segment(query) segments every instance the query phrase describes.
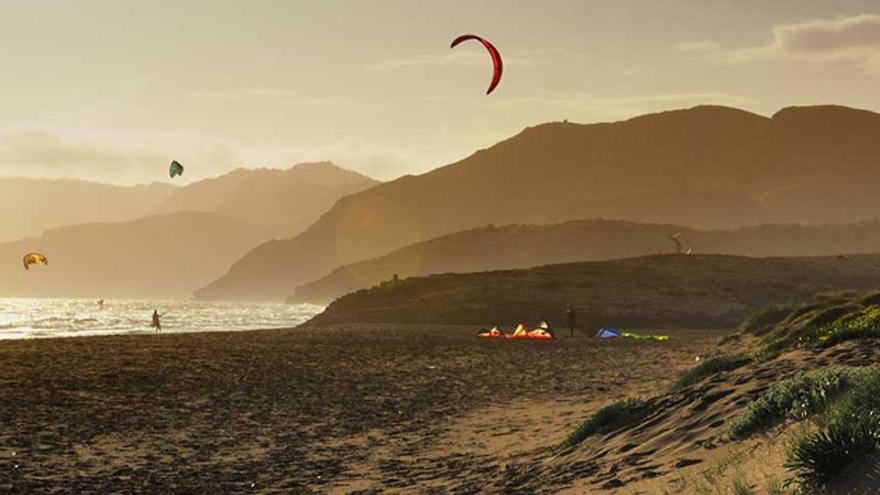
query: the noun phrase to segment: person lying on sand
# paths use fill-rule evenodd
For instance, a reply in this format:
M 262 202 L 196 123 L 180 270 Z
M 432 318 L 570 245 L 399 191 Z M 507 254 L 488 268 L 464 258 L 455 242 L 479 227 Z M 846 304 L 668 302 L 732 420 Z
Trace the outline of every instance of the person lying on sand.
M 554 340 L 556 337 L 554 330 L 549 325 L 546 318 L 542 318 L 540 321 L 539 327 L 537 328 L 542 329 L 548 333 Z

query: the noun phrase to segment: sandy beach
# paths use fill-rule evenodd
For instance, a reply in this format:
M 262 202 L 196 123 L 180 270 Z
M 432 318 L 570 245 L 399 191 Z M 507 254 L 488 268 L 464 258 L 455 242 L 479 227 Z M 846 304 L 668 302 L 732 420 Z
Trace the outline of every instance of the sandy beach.
M 545 462 L 559 443 L 596 408 L 626 396 L 656 396 L 698 357 L 712 353 L 721 331 L 673 331 L 670 342 L 600 341 L 582 335 L 550 342 L 483 341 L 475 338 L 476 327 L 430 326 L 352 325 L 327 328 L 224 333 L 95 337 L 0 342 L 0 493 L 386 493 L 474 493 L 499 490 L 499 478 L 514 487 L 522 463 Z

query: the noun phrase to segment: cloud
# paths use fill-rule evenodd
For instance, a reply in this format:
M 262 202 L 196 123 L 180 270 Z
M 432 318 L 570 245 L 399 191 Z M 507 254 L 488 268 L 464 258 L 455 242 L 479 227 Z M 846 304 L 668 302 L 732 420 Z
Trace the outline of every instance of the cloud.
M 199 167 L 190 167 L 185 182 L 212 175 L 232 167 L 239 162 L 238 150 L 221 141 L 176 131 L 162 134 L 129 134 L 111 131 L 56 129 L 13 129 L 0 129 L 0 176 L 14 176 L 60 178 L 76 178 L 123 184 L 167 180 L 167 166 L 171 159 L 177 159 L 185 163 L 198 163 Z
M 126 151 L 94 145 L 88 142 L 73 142 L 62 139 L 58 134 L 40 130 L 6 132 L 0 136 L 0 163 L 11 172 L 23 175 L 75 176 L 79 174 L 125 175 L 131 168 L 152 163 L 162 163 L 161 156 L 148 150 Z
M 450 51 L 443 54 L 420 55 L 410 58 L 386 60 L 368 65 L 365 70 L 372 71 L 386 71 L 401 68 L 420 66 L 483 66 L 490 60 L 485 50 L 481 48 L 473 50 L 466 50 L 462 49 Z M 544 52 L 537 50 L 531 50 L 508 55 L 502 54 L 504 65 L 511 66 L 533 65 L 535 61 L 533 57 Z
M 190 96 L 210 100 L 222 100 L 275 99 L 283 100 L 285 104 L 289 104 L 306 107 L 322 107 L 354 103 L 354 99 L 344 96 L 305 96 L 296 91 L 285 89 L 256 87 L 247 89 L 227 91 L 198 90 L 189 92 Z
M 711 42 L 683 43 L 678 46 L 681 51 L 702 54 L 711 60 L 722 63 L 737 64 L 768 60 L 797 60 L 821 63 L 846 61 L 855 63 L 866 70 L 880 70 L 880 15 L 872 14 L 864 14 L 855 16 L 832 19 L 819 19 L 790 24 L 777 25 L 772 28 L 773 37 L 769 44 L 736 49 L 724 49 Z
M 691 92 L 624 95 L 599 95 L 587 93 L 572 93 L 547 92 L 519 97 L 514 96 L 485 99 L 480 102 L 453 96 L 435 94 L 425 98 L 426 102 L 443 105 L 453 105 L 467 101 L 468 105 L 481 105 L 489 109 L 502 109 L 523 116 L 526 122 L 535 122 L 568 119 L 578 121 L 612 121 L 625 119 L 648 113 L 666 110 L 673 108 L 684 108 L 700 105 L 722 105 L 743 108 L 754 107 L 757 102 L 754 98 L 744 95 L 721 92 Z
M 753 103 L 755 99 L 745 96 L 720 92 L 695 92 L 691 93 L 678 93 L 614 96 L 600 96 L 584 93 L 549 93 L 524 97 L 499 98 L 486 104 L 495 106 L 510 107 L 526 104 L 552 105 L 572 109 L 582 109 L 619 107 L 627 109 L 627 113 L 634 109 L 643 109 L 647 111 L 656 106 L 707 104 L 739 105 Z M 431 97 L 433 101 L 450 102 L 435 95 Z
M 398 177 L 402 170 L 412 171 L 424 160 L 407 147 L 394 147 L 375 142 L 361 136 L 348 136 L 333 143 L 325 144 L 307 144 L 279 147 L 272 149 L 253 150 L 248 156 L 255 156 L 261 152 L 263 162 L 275 164 L 290 164 L 328 160 L 340 166 L 361 172 L 379 180 L 388 180 Z
M 167 167 L 170 160 L 176 159 L 188 167 L 186 176 L 174 181 L 178 185 L 216 176 L 239 167 L 287 167 L 297 163 L 330 160 L 341 166 L 360 171 L 378 179 L 387 180 L 398 177 L 402 172 L 419 173 L 451 160 L 455 155 L 445 146 L 427 138 L 424 142 L 384 142 L 357 135 L 342 136 L 330 143 L 301 142 L 294 144 L 279 144 L 231 143 L 226 140 L 180 130 L 157 133 L 132 133 L 94 129 L 42 128 L 38 129 L 0 128 L 0 177 L 16 176 L 47 178 L 73 178 L 121 184 L 145 183 L 168 180 Z
M 678 47 L 680 51 L 688 53 L 701 53 L 712 52 L 718 50 L 720 46 L 716 43 L 711 41 L 697 41 L 693 42 L 683 42 L 679 43 Z
M 678 102 L 683 103 L 704 103 L 709 102 L 718 103 L 737 104 L 750 103 L 754 101 L 752 98 L 744 96 L 726 93 L 716 92 L 692 93 L 662 94 L 615 97 L 588 97 L 587 101 L 599 104 L 608 104 L 612 105 L 619 104 L 667 103 L 674 103 Z

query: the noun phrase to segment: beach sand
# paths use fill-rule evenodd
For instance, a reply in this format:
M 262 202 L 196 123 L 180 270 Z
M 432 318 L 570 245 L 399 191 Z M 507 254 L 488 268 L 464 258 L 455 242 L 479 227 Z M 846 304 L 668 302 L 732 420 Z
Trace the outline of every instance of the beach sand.
M 494 477 L 515 478 L 530 463 L 547 463 L 555 447 L 597 407 L 628 396 L 652 396 L 664 392 L 680 372 L 693 366 L 695 357 L 711 354 L 722 331 L 672 331 L 669 342 L 601 341 L 583 336 L 551 342 L 482 340 L 474 337 L 478 328 L 443 326 L 348 325 L 328 328 L 192 334 L 95 337 L 0 342 L 0 493 L 267 493 L 476 493 L 495 490 L 485 480 Z

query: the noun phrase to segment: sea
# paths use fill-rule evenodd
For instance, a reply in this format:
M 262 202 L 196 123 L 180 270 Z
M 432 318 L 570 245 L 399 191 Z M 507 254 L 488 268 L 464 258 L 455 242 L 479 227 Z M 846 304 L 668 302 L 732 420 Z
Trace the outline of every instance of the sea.
M 0 339 L 44 338 L 122 334 L 155 333 L 155 329 L 151 328 L 152 312 L 156 310 L 161 313 L 162 333 L 185 332 L 239 331 L 250 330 L 293 327 L 306 321 L 323 310 L 323 306 L 303 304 L 222 302 L 170 300 L 108 299 L 101 306 L 96 299 L 50 299 L 0 298 Z

